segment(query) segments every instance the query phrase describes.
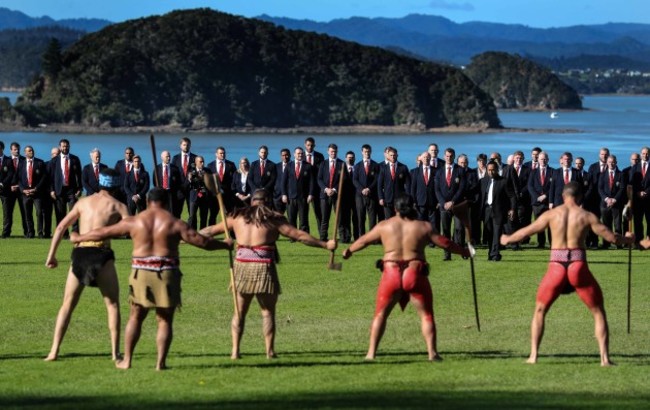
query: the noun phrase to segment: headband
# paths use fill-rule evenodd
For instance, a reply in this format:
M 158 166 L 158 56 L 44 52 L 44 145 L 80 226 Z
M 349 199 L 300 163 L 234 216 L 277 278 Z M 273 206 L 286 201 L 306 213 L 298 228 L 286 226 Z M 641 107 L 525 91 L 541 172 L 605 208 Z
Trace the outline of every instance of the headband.
M 103 174 L 99 174 L 99 184 L 101 187 L 110 188 L 118 187 L 119 185 L 119 177 L 114 177 L 107 175 Z

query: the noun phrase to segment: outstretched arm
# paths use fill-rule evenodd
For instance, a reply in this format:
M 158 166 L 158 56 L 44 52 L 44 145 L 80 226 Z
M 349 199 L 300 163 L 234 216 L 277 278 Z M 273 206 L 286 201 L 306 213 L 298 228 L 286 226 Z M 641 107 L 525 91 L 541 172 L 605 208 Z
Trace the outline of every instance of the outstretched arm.
M 47 267 L 52 269 L 58 267 L 58 262 L 56 258 L 56 253 L 59 245 L 64 234 L 71 225 L 78 219 L 80 214 L 78 208 L 77 203 L 73 208 L 61 221 L 57 226 L 55 230 L 45 264 Z
M 291 239 L 302 242 L 303 244 L 314 247 L 318 247 L 329 250 L 335 250 L 337 246 L 336 241 L 332 240 L 327 241 L 327 242 L 319 240 L 307 233 L 303 231 L 299 230 L 290 224 L 285 220 L 278 225 L 278 230 L 280 234 Z
M 223 234 L 225 232 L 225 228 L 223 222 L 221 222 L 214 225 L 209 226 L 202 229 L 198 232 L 203 236 L 212 237 L 219 234 Z M 232 228 L 233 224 L 233 220 L 230 216 L 226 219 L 228 227 Z
M 520 229 L 510 235 L 502 234 L 500 241 L 501 245 L 506 245 L 519 242 L 526 238 L 547 228 L 549 224 L 549 213 L 543 213 L 536 219 L 534 223 Z
M 607 241 L 607 242 L 614 243 L 617 245 L 626 245 L 633 244 L 636 238 L 628 231 L 625 236 L 620 235 L 613 232 L 603 224 L 600 221 L 594 214 L 590 214 L 589 219 L 591 226 L 592 231 L 597 235 L 601 237 Z
M 232 240 L 230 239 L 224 241 L 220 241 L 204 235 L 191 228 L 185 222 L 178 220 L 176 223 L 178 227 L 181 237 L 185 242 L 197 247 L 208 250 L 231 249 L 232 245 Z
M 431 229 L 430 237 L 430 241 L 438 246 L 451 252 L 462 256 L 467 257 L 471 256 L 468 248 L 463 247 L 444 236 L 439 234 L 432 230 Z
M 368 232 L 359 238 L 346 249 L 343 252 L 343 258 L 347 259 L 351 257 L 353 253 L 359 251 L 376 242 L 381 239 L 380 230 L 382 223 L 382 222 L 374 226 L 372 230 Z
M 88 241 L 98 241 L 106 239 L 124 236 L 129 234 L 133 225 L 134 217 L 130 216 L 113 225 L 103 227 L 92 230 L 83 234 L 71 233 L 70 240 L 74 243 L 78 243 Z

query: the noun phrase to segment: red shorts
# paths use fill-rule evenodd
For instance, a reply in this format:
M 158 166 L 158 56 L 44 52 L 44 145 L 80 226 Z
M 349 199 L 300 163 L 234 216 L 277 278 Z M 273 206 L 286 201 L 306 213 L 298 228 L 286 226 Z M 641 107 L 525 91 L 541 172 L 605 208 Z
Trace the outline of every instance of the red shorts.
M 426 315 L 429 320 L 433 321 L 433 316 L 432 293 L 430 284 L 427 277 L 422 272 L 426 267 L 426 262 L 419 260 L 413 260 L 409 261 L 384 261 L 384 266 L 382 275 L 377 294 L 376 307 L 375 316 L 383 311 L 393 300 L 396 296 L 400 296 L 399 302 L 403 311 L 409 300 L 409 297 L 416 299 L 424 308 Z
M 570 250 L 569 255 L 573 252 L 575 257 L 569 256 L 568 260 L 555 258 L 549 262 L 548 270 L 539 286 L 537 294 L 537 302 L 544 304 L 548 309 L 557 298 L 568 286 L 572 286 L 583 302 L 590 308 L 602 306 L 604 301 L 602 291 L 599 285 L 589 270 L 584 251 L 580 250 Z

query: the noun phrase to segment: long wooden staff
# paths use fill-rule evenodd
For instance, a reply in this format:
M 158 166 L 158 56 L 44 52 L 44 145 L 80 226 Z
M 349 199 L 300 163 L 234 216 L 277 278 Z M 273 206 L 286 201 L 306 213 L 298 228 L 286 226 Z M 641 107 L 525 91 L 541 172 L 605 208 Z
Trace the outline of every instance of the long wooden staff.
M 344 162 L 341 167 L 339 180 L 337 197 L 335 213 L 334 234 L 334 241 L 338 240 L 337 239 L 338 228 L 340 219 L 340 207 L 341 201 L 343 194 L 342 190 L 343 188 L 343 181 L 346 164 Z M 328 269 L 333 270 L 342 270 L 342 264 L 334 262 L 335 255 L 335 251 L 333 249 L 330 254 L 330 258 L 328 266 Z
M 627 295 L 627 333 L 630 334 L 631 332 L 631 291 L 632 269 L 632 246 L 631 242 L 628 246 L 628 272 Z M 633 185 L 627 185 L 627 192 L 628 202 L 626 206 L 627 210 L 628 228 L 628 232 L 632 232 L 633 228 Z
M 155 144 L 155 138 L 153 133 L 151 134 L 150 135 L 150 144 L 153 161 L 154 167 L 153 171 L 154 181 L 154 186 L 156 187 L 160 187 L 160 183 L 157 172 L 157 160 Z M 162 170 L 161 168 L 161 172 L 162 174 Z
M 475 316 L 478 331 L 481 332 L 478 306 L 476 284 L 474 262 L 475 250 L 471 243 L 471 228 L 469 214 L 469 202 L 466 200 L 452 207 L 453 214 L 457 216 L 464 226 L 467 244 L 470 251 L 470 263 L 472 287 Z
M 212 174 L 204 173 L 204 181 L 206 188 L 216 195 L 221 212 L 221 216 L 224 227 L 224 232 L 226 239 L 230 239 L 230 235 L 223 198 L 220 182 L 217 177 L 216 173 Z M 229 248 L 229 264 L 230 286 L 231 290 L 232 290 L 234 309 L 237 319 L 240 319 L 240 314 L 237 299 L 234 277 L 234 270 L 232 250 Z

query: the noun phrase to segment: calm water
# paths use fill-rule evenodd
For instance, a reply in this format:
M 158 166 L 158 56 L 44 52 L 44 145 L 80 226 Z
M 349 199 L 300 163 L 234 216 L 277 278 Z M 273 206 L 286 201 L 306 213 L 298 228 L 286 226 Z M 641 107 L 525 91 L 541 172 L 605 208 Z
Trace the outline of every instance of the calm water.
M 491 133 L 404 135 L 316 135 L 317 150 L 325 152 L 328 144 L 332 142 L 338 144 L 340 157 L 348 150 L 354 151 L 359 159 L 360 146 L 365 143 L 372 144 L 376 159 L 380 158 L 384 146 L 391 145 L 399 149 L 399 160 L 412 167 L 416 155 L 427 148 L 429 143 L 436 142 L 442 148 L 455 147 L 457 154 L 468 153 L 472 167 L 477 153 L 499 151 L 504 157 L 520 148 L 528 158 L 532 146 L 540 146 L 550 153 L 551 164 L 557 164 L 561 153 L 569 150 L 576 156 L 583 156 L 588 164 L 597 160 L 599 147 L 606 146 L 619 157 L 619 167 L 628 166 L 630 153 L 639 151 L 642 146 L 650 144 L 650 96 L 595 96 L 585 97 L 584 104 L 588 111 L 576 112 L 560 112 L 557 118 L 551 119 L 548 113 L 514 112 L 501 112 L 500 117 L 505 127 L 533 128 L 542 130 L 555 129 L 572 129 L 578 131 L 567 133 L 541 132 L 519 133 Z M 80 157 L 84 164 L 89 162 L 89 152 L 94 147 L 99 147 L 103 154 L 102 162 L 111 165 L 123 157 L 124 146 L 132 146 L 142 157 L 149 170 L 153 164 L 148 135 L 98 135 L 94 134 L 70 135 L 42 132 L 29 133 L 16 132 L 12 133 L 0 133 L 0 138 L 7 146 L 12 141 L 33 145 L 38 157 L 47 158 L 52 146 L 56 146 L 60 138 L 68 138 L 71 143 L 71 151 Z M 279 150 L 285 147 L 291 149 L 303 145 L 305 135 L 235 135 L 184 134 L 192 138 L 192 151 L 205 156 L 208 162 L 213 160 L 215 148 L 220 145 L 226 148 L 228 158 L 236 162 L 240 157 L 245 156 L 252 160 L 257 157 L 257 148 L 263 144 L 270 148 L 270 159 L 276 161 L 279 157 Z M 174 135 L 160 135 L 156 137 L 156 151 L 169 150 L 173 153 L 179 151 L 178 142 L 182 134 Z
M 13 105 L 16 101 L 20 93 L 14 92 L 0 92 L 0 98 L 7 97 L 5 98 L 9 98 L 10 103 Z

